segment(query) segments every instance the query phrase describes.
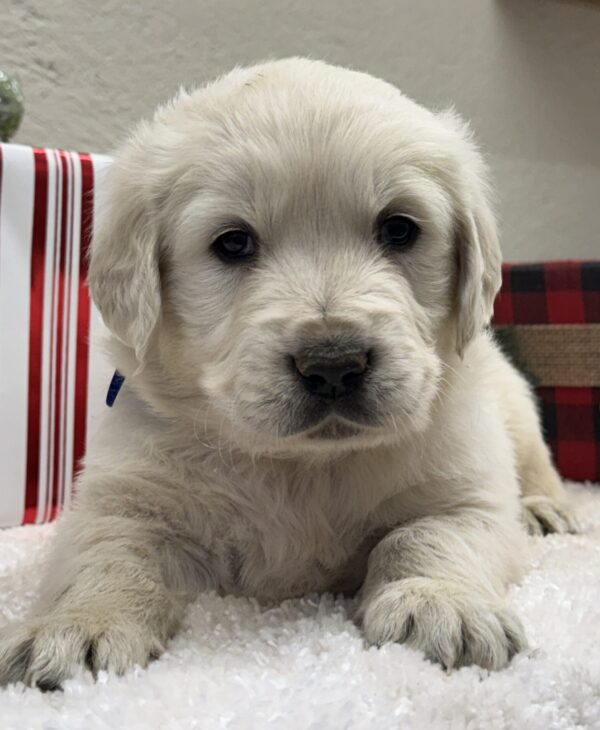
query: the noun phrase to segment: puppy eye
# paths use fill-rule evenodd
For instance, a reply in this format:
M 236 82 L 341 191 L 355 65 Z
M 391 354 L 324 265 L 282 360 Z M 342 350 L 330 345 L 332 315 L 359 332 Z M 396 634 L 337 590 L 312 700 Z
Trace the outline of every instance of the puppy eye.
M 379 227 L 379 240 L 384 244 L 399 248 L 408 247 L 416 241 L 420 233 L 420 228 L 412 219 L 402 215 L 394 215 L 384 220 Z
M 249 259 L 256 253 L 256 244 L 254 238 L 248 231 L 237 229 L 225 232 L 216 238 L 212 245 L 213 251 L 223 260 L 228 261 L 240 261 Z

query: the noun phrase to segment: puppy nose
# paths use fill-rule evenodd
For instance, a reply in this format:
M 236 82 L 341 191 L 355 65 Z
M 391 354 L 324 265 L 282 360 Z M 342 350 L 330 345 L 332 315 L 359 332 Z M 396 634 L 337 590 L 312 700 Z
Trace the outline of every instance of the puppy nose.
M 369 360 L 368 352 L 358 351 L 329 357 L 319 356 L 306 356 L 293 358 L 296 369 L 301 376 L 306 389 L 312 394 L 323 400 L 332 401 L 350 394 L 359 388 L 364 379 Z

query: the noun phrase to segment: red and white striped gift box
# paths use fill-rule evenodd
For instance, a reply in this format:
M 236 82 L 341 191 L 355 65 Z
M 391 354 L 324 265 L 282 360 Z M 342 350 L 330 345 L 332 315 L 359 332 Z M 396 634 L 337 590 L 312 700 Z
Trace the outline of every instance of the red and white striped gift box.
M 107 157 L 12 145 L 0 145 L 0 527 L 48 521 L 71 500 L 73 481 L 95 418 L 104 406 L 104 396 L 112 371 L 92 343 L 103 325 L 91 302 L 85 282 L 88 249 L 94 202 L 94 183 L 110 161 Z

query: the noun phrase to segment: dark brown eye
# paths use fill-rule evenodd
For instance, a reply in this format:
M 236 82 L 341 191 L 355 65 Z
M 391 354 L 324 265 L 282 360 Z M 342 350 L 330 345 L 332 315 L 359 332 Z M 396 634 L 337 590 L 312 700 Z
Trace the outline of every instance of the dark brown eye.
M 228 262 L 239 261 L 243 261 L 252 258 L 256 251 L 256 244 L 252 235 L 247 231 L 235 229 L 225 232 L 216 238 L 212 245 L 213 251 L 223 260 Z
M 381 242 L 387 245 L 398 248 L 404 248 L 413 244 L 417 239 L 420 233 L 420 228 L 412 219 L 402 215 L 394 215 L 384 220 L 381 224 L 379 230 L 379 238 Z

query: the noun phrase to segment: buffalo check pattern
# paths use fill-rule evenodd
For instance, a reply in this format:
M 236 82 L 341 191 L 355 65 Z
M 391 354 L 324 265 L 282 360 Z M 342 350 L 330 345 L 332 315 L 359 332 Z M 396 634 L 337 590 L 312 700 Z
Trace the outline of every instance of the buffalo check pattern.
M 80 469 L 87 442 L 105 405 L 105 395 L 113 373 L 96 343 L 104 325 L 91 302 L 85 280 L 95 196 L 99 180 L 110 161 L 102 156 L 3 144 L 0 151 L 0 527 L 49 521 L 71 501 L 75 476 Z M 496 303 L 495 325 L 541 324 L 552 325 L 600 322 L 600 263 L 564 262 L 505 266 L 502 290 Z M 561 473 L 567 478 L 600 480 L 600 388 L 545 387 L 538 389 L 545 433 Z
M 564 260 L 542 263 L 504 265 L 502 287 L 495 304 L 493 325 L 541 325 L 556 326 L 565 325 L 600 324 L 600 262 L 585 262 Z M 566 479 L 600 481 L 600 387 L 564 387 L 558 384 L 551 387 L 538 387 L 537 392 L 545 437 L 551 448 L 558 469 Z M 597 381 L 597 374 L 592 380 Z
M 495 304 L 493 325 L 505 325 L 547 324 L 551 325 L 600 323 L 600 262 L 582 262 L 565 260 L 530 264 L 504 264 L 502 287 Z

